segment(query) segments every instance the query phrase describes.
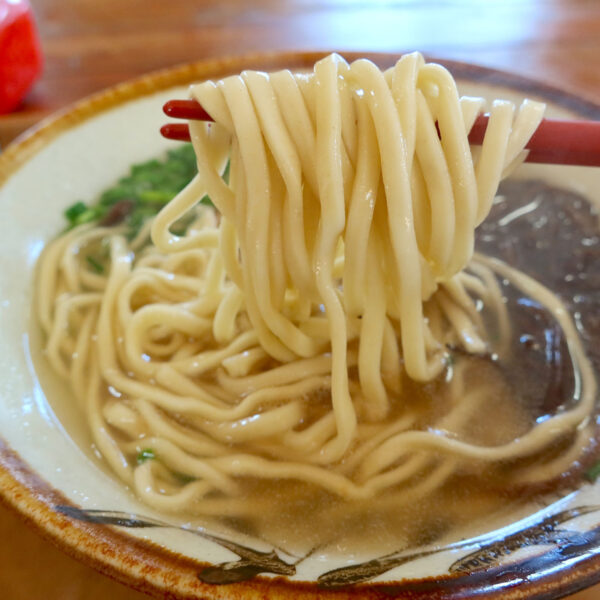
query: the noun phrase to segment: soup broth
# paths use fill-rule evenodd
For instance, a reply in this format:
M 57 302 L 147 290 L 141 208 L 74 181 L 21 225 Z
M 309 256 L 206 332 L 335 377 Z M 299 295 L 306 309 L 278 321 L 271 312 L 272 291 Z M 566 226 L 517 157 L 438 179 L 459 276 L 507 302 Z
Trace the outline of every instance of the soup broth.
M 552 447 L 517 458 L 493 462 L 428 451 L 407 451 L 396 456 L 391 463 L 383 454 L 362 462 L 365 447 L 358 443 L 331 469 L 361 482 L 376 473 L 382 477 L 405 470 L 399 484 L 366 498 L 346 499 L 321 486 L 285 477 L 267 479 L 238 476 L 235 494 L 212 491 L 205 496 L 198 512 L 192 502 L 178 514 L 183 518 L 198 518 L 209 527 L 242 532 L 298 555 L 316 551 L 354 556 L 428 544 L 451 532 L 482 532 L 493 519 L 533 501 L 543 503 L 549 498 L 583 482 L 584 469 L 594 461 L 596 432 L 592 423 L 586 430 L 585 451 L 568 460 L 560 477 L 537 480 L 535 472 L 564 455 L 568 457 L 573 440 L 571 434 L 557 439 Z M 482 313 L 492 333 L 489 353 L 475 357 L 453 348 L 451 361 L 440 377 L 423 385 L 404 376 L 390 399 L 391 409 L 384 424 L 373 421 L 367 406 L 357 402 L 360 442 L 387 432 L 390 439 L 409 428 L 419 432 L 437 432 L 444 437 L 474 445 L 501 446 L 519 438 L 551 416 L 572 406 L 576 392 L 576 379 L 567 343 L 552 314 L 505 279 L 500 282 L 512 329 L 507 348 L 493 342 L 494 318 L 484 306 Z M 477 250 L 497 257 L 535 277 L 559 295 L 573 315 L 597 373 L 600 369 L 600 246 L 597 215 L 583 198 L 539 182 L 505 181 L 489 217 L 477 231 Z M 98 405 L 129 462 L 148 465 L 160 483 L 157 493 L 169 493 L 193 483 L 194 477 L 171 468 L 147 432 L 136 430 L 134 409 L 137 400 L 111 385 L 96 391 Z M 331 402 L 328 390 L 316 390 L 302 399 L 308 407 L 297 435 L 319 424 Z M 229 431 L 224 425 L 218 441 L 242 454 L 250 448 L 238 431 L 255 426 L 260 417 L 239 420 Z M 161 414 L 182 436 L 214 426 L 209 419 L 175 413 Z M 279 451 L 268 437 L 250 450 L 267 461 Z M 218 397 L 219 377 L 211 375 L 199 378 Z M 289 449 L 289 460 L 312 449 L 300 441 Z M 134 309 L 152 300 L 151 287 L 134 299 Z M 99 237 L 85 251 L 95 257 L 104 250 Z M 264 356 L 253 364 L 257 373 L 269 363 Z M 130 416 L 132 428 L 126 435 L 122 426 Z M 157 330 L 155 343 L 165 342 Z M 357 372 L 349 367 L 351 384 Z M 53 397 L 48 380 L 49 400 Z

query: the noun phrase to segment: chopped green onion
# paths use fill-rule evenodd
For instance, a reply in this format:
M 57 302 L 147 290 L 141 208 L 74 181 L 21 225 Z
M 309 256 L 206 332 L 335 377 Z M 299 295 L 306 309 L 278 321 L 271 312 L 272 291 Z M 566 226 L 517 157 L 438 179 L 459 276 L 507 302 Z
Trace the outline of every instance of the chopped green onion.
M 64 211 L 64 215 L 66 219 L 70 222 L 74 222 L 78 216 L 85 212 L 87 209 L 86 205 L 81 201 L 79 201 L 69 207 Z
M 228 160 L 226 166 L 222 175 L 222 177 L 225 182 L 225 183 L 229 184 L 230 174 L 230 160 Z
M 127 238 L 133 239 L 147 220 L 157 214 L 178 192 L 182 190 L 197 173 L 196 157 L 191 144 L 185 144 L 167 152 L 166 158 L 162 160 L 154 159 L 132 166 L 128 175 L 124 176 L 113 186 L 102 193 L 95 204 L 87 205 L 83 202 L 76 202 L 64 212 L 69 229 L 82 224 L 106 219 L 107 226 L 123 223 L 128 227 Z M 179 235 L 184 235 L 190 221 L 182 220 L 177 227 Z M 200 200 L 201 204 L 212 206 L 209 196 L 205 196 Z M 229 162 L 222 176 L 227 182 L 229 175 Z M 127 211 L 112 208 L 121 204 L 129 206 Z
M 167 190 L 148 189 L 146 190 L 140 191 L 138 197 L 141 202 L 151 204 L 165 204 L 169 202 L 177 193 L 177 191 Z
M 98 207 L 90 207 L 81 213 L 75 218 L 73 222 L 75 225 L 79 225 L 87 223 L 94 221 L 98 219 L 101 212 Z
M 600 461 L 596 463 L 589 469 L 584 473 L 584 476 L 587 480 L 591 482 L 595 482 L 598 477 L 600 477 Z
M 156 459 L 156 456 L 153 450 L 149 448 L 140 451 L 137 457 L 137 464 L 141 464 L 148 460 L 152 460 Z
M 103 192 L 100 198 L 100 204 L 104 206 L 109 206 L 114 204 L 122 200 L 129 199 L 132 194 L 132 190 L 128 187 L 117 184 L 116 186 L 107 190 Z
M 89 255 L 85 257 L 88 263 L 96 273 L 101 274 L 104 272 L 104 266 L 93 257 Z
M 188 475 L 178 472 L 174 472 L 173 474 L 176 479 L 181 483 L 183 484 L 187 484 L 191 482 L 196 480 L 196 478 L 192 476 Z

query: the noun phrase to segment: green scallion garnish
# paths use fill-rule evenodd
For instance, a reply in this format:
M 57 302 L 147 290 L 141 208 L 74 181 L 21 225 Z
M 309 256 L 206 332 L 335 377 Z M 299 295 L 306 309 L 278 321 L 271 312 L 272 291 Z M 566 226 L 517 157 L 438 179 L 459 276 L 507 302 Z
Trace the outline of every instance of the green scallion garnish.
M 596 463 L 584 473 L 584 478 L 591 482 L 595 482 L 600 476 L 600 461 Z
M 93 257 L 89 255 L 85 257 L 88 264 L 89 264 L 96 273 L 101 274 L 104 272 L 104 266 L 97 260 Z
M 64 212 L 64 216 L 70 223 L 74 223 L 79 216 L 87 210 L 86 205 L 81 201 L 79 201 L 67 208 Z
M 196 478 L 192 476 L 178 472 L 174 472 L 173 474 L 176 479 L 181 483 L 185 485 L 186 484 L 190 483 L 196 480 Z
M 145 448 L 147 449 L 143 449 L 138 453 L 137 458 L 137 464 L 141 464 L 148 460 L 152 460 L 156 459 L 156 456 L 153 450 L 149 448 Z
M 103 192 L 96 203 L 88 205 L 80 201 L 67 208 L 64 213 L 69 229 L 82 224 L 96 221 L 107 226 L 125 222 L 129 230 L 127 234 L 131 240 L 137 234 L 147 219 L 157 214 L 178 192 L 182 190 L 197 173 L 196 158 L 191 144 L 184 144 L 175 149 L 168 151 L 165 159 L 161 160 L 154 159 L 132 166 L 128 175 L 120 179 L 115 185 Z M 182 222 L 178 228 L 180 235 L 184 234 L 189 222 Z M 201 201 L 202 204 L 213 205 L 206 195 Z M 224 177 L 229 172 L 227 167 Z

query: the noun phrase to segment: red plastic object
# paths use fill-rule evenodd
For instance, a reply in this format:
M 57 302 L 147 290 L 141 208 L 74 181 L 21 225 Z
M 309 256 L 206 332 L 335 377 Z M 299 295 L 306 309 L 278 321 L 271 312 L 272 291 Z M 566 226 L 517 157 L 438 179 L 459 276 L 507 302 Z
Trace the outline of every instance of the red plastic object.
M 40 43 L 31 8 L 27 0 L 0 0 L 0 114 L 10 112 L 17 108 L 41 72 L 42 64 L 42 55 Z
M 526 162 L 600 167 L 600 121 L 577 121 L 550 119 L 544 118 L 525 147 L 530 150 Z M 212 119 L 199 103 L 194 100 L 171 100 L 164 105 L 163 110 L 169 116 L 176 118 L 211 121 Z M 187 124 L 170 123 L 161 127 L 161 133 L 165 138 L 181 141 L 191 140 Z M 481 115 L 476 120 L 469 134 L 470 144 L 482 144 L 488 120 L 487 115 Z
M 184 99 L 185 100 L 179 100 L 175 99 L 166 102 L 163 107 L 163 110 L 166 115 L 176 118 L 180 118 L 196 120 L 213 121 L 212 117 L 206 111 L 197 101 Z
M 600 121 L 543 119 L 525 147 L 530 150 L 525 162 L 553 164 L 588 166 L 600 167 Z M 469 134 L 469 141 L 473 144 L 481 143 L 487 126 L 487 116 L 479 116 Z

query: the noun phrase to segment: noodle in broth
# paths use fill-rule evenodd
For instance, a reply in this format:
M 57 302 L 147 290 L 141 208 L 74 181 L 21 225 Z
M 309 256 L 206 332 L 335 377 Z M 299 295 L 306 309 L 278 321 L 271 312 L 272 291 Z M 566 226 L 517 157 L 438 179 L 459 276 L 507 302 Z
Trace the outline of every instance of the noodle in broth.
M 342 502 L 349 513 L 362 514 L 376 502 L 382 511 L 395 512 L 438 493 L 453 478 L 495 472 L 511 484 L 548 482 L 570 468 L 588 442 L 596 389 L 595 377 L 577 331 L 558 297 L 528 276 L 493 258 L 474 254 L 474 231 L 490 210 L 500 180 L 524 158 L 523 148 L 542 118 L 544 106 L 526 100 L 517 111 L 511 102 L 494 101 L 482 147 L 469 149 L 467 134 L 484 104 L 481 99 L 460 98 L 450 73 L 414 52 L 384 73 L 366 59 L 349 64 L 335 54 L 320 61 L 310 74 L 250 72 L 193 86 L 191 92 L 216 123 L 189 123 L 200 173 L 135 239 L 128 241 L 121 227 L 79 226 L 48 245 L 39 262 L 37 315 L 47 337 L 46 354 L 54 370 L 68 380 L 85 413 L 96 444 L 113 470 L 143 501 L 160 510 L 247 519 L 260 531 L 266 527 L 262 513 L 272 514 L 284 504 L 322 506 L 322 537 L 340 524 L 325 525 Z M 541 423 L 510 399 L 514 393 L 499 367 L 510 348 L 510 319 L 497 275 L 537 301 L 555 318 L 567 342 L 576 384 L 573 402 Z M 108 246 L 108 268 L 101 275 L 86 265 L 85 256 L 103 244 Z M 473 421 L 484 411 L 505 423 L 473 433 Z M 192 212 L 196 219 L 183 237 L 172 233 L 172 225 Z M 219 210 L 197 205 L 206 192 Z M 229 159 L 229 182 L 221 176 Z M 136 460 L 147 449 L 148 460 Z

